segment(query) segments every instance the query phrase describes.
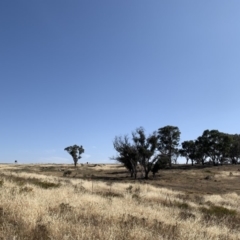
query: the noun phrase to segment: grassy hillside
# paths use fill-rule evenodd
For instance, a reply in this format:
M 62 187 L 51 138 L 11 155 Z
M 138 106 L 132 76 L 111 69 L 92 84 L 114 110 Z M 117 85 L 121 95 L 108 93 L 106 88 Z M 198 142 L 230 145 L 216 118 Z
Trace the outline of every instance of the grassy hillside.
M 77 169 L 66 165 L 0 165 L 0 239 L 117 239 L 227 239 L 240 239 L 240 198 L 239 194 L 240 173 L 237 166 L 230 166 L 206 168 L 191 168 L 185 169 L 181 168 L 161 171 L 156 178 L 148 181 L 131 179 L 125 169 L 117 165 L 79 165 Z

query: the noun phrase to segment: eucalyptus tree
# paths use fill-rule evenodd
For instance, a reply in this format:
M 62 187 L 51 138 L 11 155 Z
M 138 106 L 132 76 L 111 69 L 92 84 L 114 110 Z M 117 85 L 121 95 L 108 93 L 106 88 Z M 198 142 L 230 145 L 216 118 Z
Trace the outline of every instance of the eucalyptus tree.
M 217 130 L 205 130 L 202 135 L 201 137 L 203 149 L 206 155 L 210 158 L 213 163 L 213 165 L 216 165 L 218 162 L 218 151 L 219 135 L 219 131 Z
M 161 169 L 167 168 L 165 167 L 167 166 L 169 161 L 168 162 L 168 158 L 167 156 L 159 155 L 158 154 L 158 159 L 153 165 L 151 169 L 152 174 L 153 172 L 153 177 L 155 177 L 155 174 Z
M 233 134 L 235 135 L 230 135 L 231 139 L 231 141 L 229 151 L 229 155 L 228 155 L 231 160 L 232 164 L 237 164 L 240 158 L 240 135 L 238 134 Z
M 133 139 L 133 141 L 138 151 L 138 161 L 142 168 L 144 173 L 144 179 L 148 179 L 149 172 L 153 169 L 154 165 L 158 162 L 159 158 L 159 154 L 157 152 L 157 136 L 155 132 L 151 134 L 147 137 L 142 127 L 136 129 L 136 131 L 132 133 Z
M 200 136 L 195 140 L 195 146 L 196 150 L 195 154 L 195 158 L 194 160 L 198 163 L 202 162 L 202 165 L 204 165 L 208 157 L 207 153 L 208 143 L 204 137 Z
M 78 160 L 81 159 L 81 154 L 84 153 L 84 148 L 82 146 L 74 145 L 72 146 L 67 147 L 63 150 L 66 150 L 72 157 L 74 162 L 74 166 L 76 167 Z
M 228 159 L 230 151 L 231 145 L 232 140 L 229 134 L 224 133 L 220 132 L 219 136 L 218 153 L 218 158 L 221 164 L 223 164 L 224 160 L 227 159 Z
M 128 136 L 120 137 L 115 137 L 114 142 L 113 140 L 113 145 L 115 149 L 118 153 L 117 157 L 110 158 L 119 162 L 123 164 L 130 172 L 132 177 L 133 175 L 136 179 L 138 167 L 140 167 L 143 175 L 145 179 L 148 179 L 149 172 L 153 170 L 156 174 L 156 170 L 160 169 L 161 165 L 156 165 L 160 158 L 157 149 L 157 137 L 156 133 L 152 133 L 147 137 L 143 128 L 141 127 L 135 130 L 132 134 L 132 141 L 130 142 Z
M 131 178 L 132 177 L 134 176 L 135 180 L 137 176 L 138 154 L 138 151 L 136 147 L 132 144 L 129 141 L 128 137 L 126 135 L 123 137 L 119 136 L 114 138 L 113 145 L 115 149 L 118 153 L 118 155 L 117 157 L 113 157 L 110 159 L 115 160 L 121 163 L 128 169 L 131 174 Z
M 178 148 L 180 139 L 180 136 L 181 132 L 180 132 L 178 127 L 168 125 L 168 126 L 163 127 L 158 129 L 158 149 L 162 155 L 167 156 L 169 160 L 169 166 L 171 166 L 173 161 L 176 161 L 176 159 L 178 156 L 179 152 Z
M 181 143 L 182 147 L 179 151 L 179 153 L 181 156 L 186 158 L 186 164 L 188 164 L 188 160 L 190 159 L 192 163 L 193 166 L 194 159 L 195 161 L 197 157 L 196 152 L 197 154 L 197 150 L 196 146 L 195 141 L 191 140 L 189 141 L 185 141 Z
M 231 139 L 228 134 L 223 133 L 218 131 L 219 130 L 205 130 L 202 135 L 201 138 L 202 150 L 212 161 L 214 165 L 221 163 L 222 164 L 224 159 L 228 156 L 231 144 Z

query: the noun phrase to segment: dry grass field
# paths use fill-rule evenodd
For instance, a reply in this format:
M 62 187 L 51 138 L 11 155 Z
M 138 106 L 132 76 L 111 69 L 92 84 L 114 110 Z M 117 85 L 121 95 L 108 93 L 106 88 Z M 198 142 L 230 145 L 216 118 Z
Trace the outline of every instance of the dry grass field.
M 79 165 L 76 169 L 69 165 L 14 165 L 0 164 L 0 239 L 30 239 L 34 240 L 61 239 L 71 240 L 80 239 L 106 239 L 110 240 L 131 239 L 143 240 L 148 239 L 175 239 L 179 240 L 192 239 L 227 239 L 240 239 L 240 175 L 239 166 L 200 167 L 182 166 L 167 170 L 160 171 L 155 177 L 148 180 L 134 180 L 129 177 L 129 173 L 120 165 Z

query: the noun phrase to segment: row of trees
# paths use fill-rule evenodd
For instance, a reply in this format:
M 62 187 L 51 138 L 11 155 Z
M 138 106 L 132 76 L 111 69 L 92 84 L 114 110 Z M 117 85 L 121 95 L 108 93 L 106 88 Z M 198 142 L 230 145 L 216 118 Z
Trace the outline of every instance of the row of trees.
M 186 157 L 186 164 L 190 160 L 192 164 L 202 164 L 211 163 L 214 165 L 222 164 L 226 162 L 236 164 L 240 162 L 240 135 L 238 134 L 233 135 L 221 132 L 217 130 L 205 130 L 202 135 L 195 140 L 185 141 L 181 143 L 181 148 L 179 143 L 181 134 L 178 127 L 172 126 L 166 126 L 159 129 L 148 136 L 146 136 L 144 129 L 141 127 L 132 132 L 132 137 L 131 141 L 127 135 L 114 137 L 113 145 L 118 154 L 116 157 L 110 158 L 123 164 L 128 169 L 131 174 L 131 176 L 136 178 L 139 171 L 147 179 L 150 172 L 154 175 L 159 169 L 172 166 L 172 164 L 176 164 L 179 156 Z M 72 156 L 75 167 L 84 150 L 82 146 L 74 145 L 64 149 Z
M 202 135 L 195 140 L 186 141 L 182 142 L 181 147 L 179 147 L 180 135 L 181 134 L 178 127 L 172 126 L 166 126 L 159 129 L 148 136 L 146 136 L 144 129 L 141 127 L 132 132 L 132 137 L 131 141 L 127 135 L 114 137 L 113 145 L 118 154 L 116 157 L 110 158 L 123 164 L 129 171 L 132 177 L 137 177 L 138 172 L 141 172 L 145 179 L 147 179 L 150 172 L 154 175 L 159 169 L 172 166 L 172 164 L 177 163 L 177 158 L 180 156 L 185 157 L 187 164 L 190 159 L 193 164 L 205 164 L 206 162 L 211 163 L 214 165 L 222 164 L 225 162 L 230 162 L 233 164 L 237 164 L 240 159 L 240 135 L 237 134 L 233 135 L 220 132 L 217 130 L 205 130 Z
M 211 163 L 214 165 L 222 164 L 226 162 L 234 164 L 238 163 L 240 159 L 240 135 L 238 134 L 233 135 L 221 132 L 217 130 L 205 130 L 202 135 L 195 140 L 185 141 L 181 143 L 182 147 L 179 151 L 180 155 L 186 158 L 187 164 L 190 159 L 192 163 L 192 165 L 195 163 L 201 164 L 200 163 L 204 165 L 206 162 Z

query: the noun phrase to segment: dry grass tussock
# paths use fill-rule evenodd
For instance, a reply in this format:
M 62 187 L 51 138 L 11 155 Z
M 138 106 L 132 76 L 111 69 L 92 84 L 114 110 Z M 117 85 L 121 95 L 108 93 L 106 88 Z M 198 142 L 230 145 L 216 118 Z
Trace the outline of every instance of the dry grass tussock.
M 211 194 L 189 193 L 151 185 L 151 182 L 137 182 L 102 181 L 91 179 L 85 179 L 43 174 L 41 170 L 33 172 L 29 171 L 13 171 L 8 167 L 0 166 L 0 239 L 32 239 L 36 240 L 59 239 L 108 239 L 112 240 L 129 239 L 183 239 L 240 239 L 240 214 L 239 209 L 240 197 L 237 193 Z

